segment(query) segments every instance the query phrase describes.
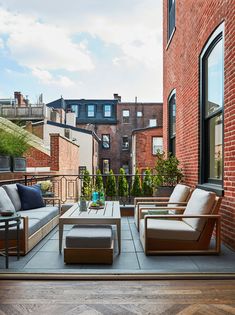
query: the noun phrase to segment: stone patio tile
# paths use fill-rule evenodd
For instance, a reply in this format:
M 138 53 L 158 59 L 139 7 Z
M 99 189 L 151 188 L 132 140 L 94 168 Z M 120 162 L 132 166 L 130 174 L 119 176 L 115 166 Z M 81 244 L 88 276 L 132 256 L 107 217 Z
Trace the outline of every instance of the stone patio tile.
M 40 248 L 40 252 L 57 252 L 58 254 L 59 250 L 59 240 L 57 239 L 51 239 L 47 241 L 45 245 Z M 65 240 L 63 240 L 63 248 L 65 244 Z
M 142 270 L 148 270 L 150 269 L 154 271 L 161 272 L 195 272 L 199 271 L 198 267 L 197 266 L 192 260 L 190 257 L 180 256 L 147 256 L 143 253 L 137 253 L 138 259 Z
M 122 230 L 121 233 L 121 239 L 124 240 L 132 240 L 132 236 L 130 230 Z
M 134 239 L 134 244 L 136 252 L 143 252 L 143 248 L 141 243 L 139 239 L 138 237 L 138 239 Z
M 132 240 L 122 240 L 121 245 L 121 252 L 124 253 L 131 252 L 135 252 L 135 248 Z

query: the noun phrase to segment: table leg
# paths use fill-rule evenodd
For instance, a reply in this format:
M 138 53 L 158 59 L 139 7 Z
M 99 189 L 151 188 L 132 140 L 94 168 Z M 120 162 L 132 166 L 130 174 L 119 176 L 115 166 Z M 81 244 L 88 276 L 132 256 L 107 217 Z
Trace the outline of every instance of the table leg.
M 19 231 L 20 221 L 18 221 L 17 224 L 17 245 L 16 243 L 17 249 L 17 260 L 19 260 L 20 256 L 20 251 L 19 236 Z
M 122 221 L 118 220 L 116 226 L 117 226 L 118 240 L 118 252 L 120 256 L 121 250 L 121 222 Z
M 9 230 L 8 226 L 8 222 L 4 223 L 6 224 L 5 229 L 5 266 L 7 270 L 8 268 L 8 264 L 9 266 L 8 261 L 8 228 Z
M 63 234 L 63 223 L 61 222 L 59 222 L 59 253 L 61 253 L 62 249 Z

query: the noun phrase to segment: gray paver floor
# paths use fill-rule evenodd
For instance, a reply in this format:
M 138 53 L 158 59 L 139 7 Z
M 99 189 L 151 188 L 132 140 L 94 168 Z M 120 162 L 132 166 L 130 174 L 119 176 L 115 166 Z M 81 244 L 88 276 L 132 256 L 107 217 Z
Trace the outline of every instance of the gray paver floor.
M 190 273 L 207 272 L 224 273 L 235 273 L 235 252 L 222 245 L 222 250 L 220 255 L 206 256 L 176 256 L 145 256 L 140 242 L 138 233 L 132 217 L 124 217 L 122 220 L 122 251 L 120 255 L 117 255 L 117 241 L 116 244 L 114 261 L 112 265 L 94 265 L 84 264 L 68 265 L 64 264 L 64 260 L 63 253 L 59 254 L 59 240 L 58 226 L 52 231 L 32 250 L 28 254 L 17 261 L 16 257 L 10 257 L 9 267 L 8 272 L 43 272 L 47 273 L 70 272 L 82 273 L 86 272 L 109 273 L 169 273 L 179 273 L 183 272 Z M 0 273 L 6 272 L 5 265 L 5 261 L 4 257 L 0 257 Z M 64 236 L 72 226 L 67 226 Z

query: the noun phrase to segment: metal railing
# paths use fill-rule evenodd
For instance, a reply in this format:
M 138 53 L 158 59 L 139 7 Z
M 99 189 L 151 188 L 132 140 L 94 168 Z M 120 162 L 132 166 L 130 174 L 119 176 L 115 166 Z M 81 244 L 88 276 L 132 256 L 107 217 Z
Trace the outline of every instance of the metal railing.
M 10 119 L 29 119 L 27 120 L 34 119 L 42 119 L 50 115 L 50 109 L 46 108 L 46 106 L 44 105 L 40 105 L 38 106 L 29 106 L 25 107 L 15 106 L 0 106 L 0 116 L 3 117 Z

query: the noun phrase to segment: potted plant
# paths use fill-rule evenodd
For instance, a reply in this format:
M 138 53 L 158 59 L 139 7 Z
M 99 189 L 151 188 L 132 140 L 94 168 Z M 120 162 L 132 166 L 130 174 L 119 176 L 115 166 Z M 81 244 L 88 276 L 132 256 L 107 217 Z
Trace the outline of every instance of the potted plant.
M 40 186 L 42 193 L 43 196 L 46 197 L 53 197 L 53 192 L 52 194 L 51 190 L 53 186 L 51 181 L 49 180 L 45 180 L 47 181 L 39 181 L 38 183 Z
M 152 196 L 153 194 L 153 180 L 152 173 L 150 169 L 147 169 L 144 174 L 143 182 L 142 187 L 143 195 L 146 196 Z
M 155 195 L 158 196 L 170 196 L 176 184 L 180 182 L 182 180 L 183 176 L 182 170 L 179 166 L 179 161 L 176 157 L 171 154 L 170 153 L 168 157 L 165 156 L 165 152 L 157 152 L 157 157 L 156 166 L 155 168 L 156 174 L 154 178 L 154 182 L 156 189 Z
M 120 201 L 122 201 L 123 205 L 125 205 L 126 199 L 128 195 L 129 186 L 126 177 L 125 170 L 122 168 L 120 168 L 120 172 L 119 170 L 120 175 L 118 179 L 118 196 L 120 197 Z
M 28 150 L 29 146 L 28 140 L 29 140 L 27 135 L 22 132 L 17 133 L 13 131 L 10 131 L 0 130 L 0 153 L 1 157 L 0 162 L 3 162 L 2 167 L 0 163 L 0 170 L 3 171 L 11 171 L 15 172 L 20 171 L 26 171 L 26 160 L 24 156 L 23 158 L 23 154 Z
M 132 185 L 131 194 L 133 197 L 137 197 L 142 195 L 141 184 L 141 182 L 138 167 L 136 170 L 136 173 L 134 177 L 134 180 Z
M 115 197 L 117 193 L 116 180 L 112 170 L 111 169 L 107 177 L 106 186 L 106 194 L 107 196 L 112 198 Z

